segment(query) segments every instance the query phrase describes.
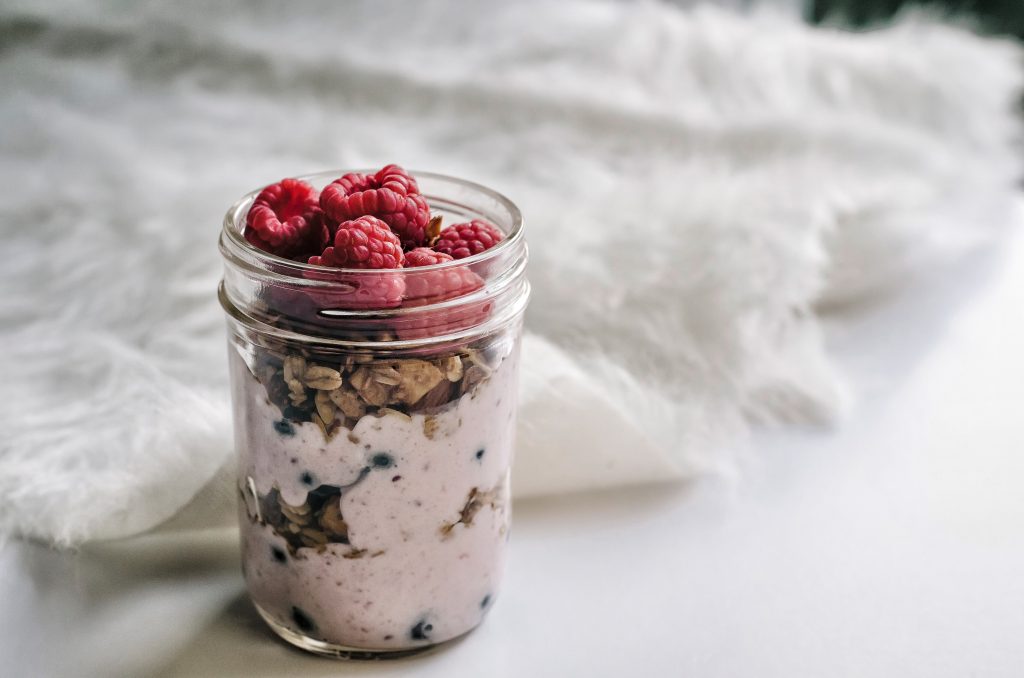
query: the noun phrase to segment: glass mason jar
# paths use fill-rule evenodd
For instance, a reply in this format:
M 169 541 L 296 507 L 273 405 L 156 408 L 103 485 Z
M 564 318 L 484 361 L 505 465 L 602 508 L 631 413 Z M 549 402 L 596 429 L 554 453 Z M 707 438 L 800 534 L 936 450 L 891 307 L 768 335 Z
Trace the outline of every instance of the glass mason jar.
M 494 602 L 502 574 L 510 517 L 509 472 L 513 454 L 521 325 L 530 290 L 525 274 L 527 254 L 520 212 L 507 198 L 483 186 L 434 173 L 414 174 L 434 215 L 442 215 L 446 224 L 481 218 L 499 227 L 507 236 L 492 248 L 468 258 L 426 267 L 391 270 L 330 269 L 289 261 L 254 248 L 243 237 L 246 214 L 257 192 L 247 195 L 228 210 L 219 244 L 226 265 L 218 296 L 228 318 L 243 570 L 250 595 L 262 617 L 282 638 L 306 650 L 342 658 L 397 656 L 418 652 L 464 634 L 478 625 Z M 336 171 L 301 177 L 319 188 L 345 172 Z

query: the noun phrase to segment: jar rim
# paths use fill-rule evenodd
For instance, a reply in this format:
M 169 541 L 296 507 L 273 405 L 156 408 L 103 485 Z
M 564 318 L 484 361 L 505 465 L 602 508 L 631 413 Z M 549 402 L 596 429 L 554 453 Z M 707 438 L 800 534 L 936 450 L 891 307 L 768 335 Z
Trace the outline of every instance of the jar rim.
M 512 222 L 511 228 L 502 240 L 486 250 L 468 257 L 415 268 L 417 272 L 443 271 L 484 262 L 501 256 L 519 246 L 525 238 L 522 214 L 514 202 L 501 193 L 481 184 L 454 176 L 431 172 L 413 170 L 409 172 L 414 178 L 421 177 L 457 184 L 489 196 L 507 210 Z M 381 273 L 376 269 L 365 269 L 330 267 L 309 264 L 284 258 L 255 247 L 244 238 L 243 230 L 237 226 L 243 222 L 247 214 L 247 209 L 255 198 L 265 187 L 261 187 L 245 194 L 230 207 L 224 217 L 222 233 L 229 243 L 268 268 L 292 270 L 301 278 L 303 272 L 314 272 L 328 270 L 355 276 Z M 359 168 L 355 169 L 325 170 L 293 177 L 301 181 L 314 182 L 327 178 L 336 178 L 348 173 L 373 173 L 372 169 Z M 441 197 L 424 194 L 424 199 L 437 198 Z M 222 252 L 226 257 L 228 253 L 222 245 Z
M 278 327 L 245 311 L 228 299 L 223 280 L 218 286 L 218 298 L 229 319 L 239 325 L 282 340 L 294 341 L 361 351 L 398 351 L 450 344 L 458 344 L 474 337 L 486 335 L 503 326 L 512 319 L 517 317 L 525 310 L 529 297 L 530 288 L 528 282 L 523 282 L 523 290 L 521 294 L 517 294 L 513 302 L 500 313 L 490 317 L 485 324 L 463 328 L 451 332 L 428 336 L 404 339 L 368 340 L 353 340 L 318 334 L 314 335 L 297 330 Z

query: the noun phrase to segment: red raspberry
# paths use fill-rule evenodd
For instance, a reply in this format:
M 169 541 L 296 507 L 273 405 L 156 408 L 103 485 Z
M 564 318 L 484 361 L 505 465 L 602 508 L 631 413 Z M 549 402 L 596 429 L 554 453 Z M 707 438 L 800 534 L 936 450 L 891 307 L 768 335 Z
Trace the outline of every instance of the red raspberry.
M 403 195 L 408 195 L 419 194 L 419 188 L 417 183 L 413 177 L 403 168 L 395 164 L 389 164 L 377 172 L 374 176 L 380 187 L 393 190 Z
M 371 216 L 364 216 L 338 224 L 334 240 L 334 246 L 325 248 L 321 255 L 308 258 L 308 264 L 340 268 L 383 269 L 393 269 L 402 267 L 403 255 L 399 239 L 382 220 Z
M 263 189 L 254 201 L 247 215 L 245 237 L 248 242 L 258 248 L 281 257 L 304 260 L 313 252 L 321 251 L 329 241 L 329 231 L 318 207 L 318 197 L 315 189 L 305 182 L 295 179 L 285 179 Z
M 434 271 L 425 271 L 421 273 L 410 272 L 406 274 L 407 280 L 405 299 L 405 306 L 420 306 L 439 302 L 468 294 L 483 286 L 483 280 L 466 266 L 457 266 Z M 426 247 L 413 249 L 405 254 L 405 269 L 434 265 L 454 261 L 450 255 L 434 251 Z
M 419 247 L 405 253 L 405 268 L 428 266 L 454 260 L 450 255 L 438 252 L 426 247 Z
M 314 271 L 305 271 L 304 277 L 311 280 L 319 280 L 335 283 L 333 287 L 317 288 L 303 288 L 299 293 L 296 306 L 299 315 L 305 315 L 317 319 L 319 311 L 332 309 L 349 310 L 365 310 L 395 308 L 401 304 L 405 288 L 405 279 L 392 269 L 370 270 L 355 272 L 325 268 Z
M 502 240 L 505 236 L 499 229 L 487 222 L 480 220 L 474 220 L 469 222 L 451 225 L 442 231 L 433 246 L 433 250 L 451 255 L 455 259 L 462 259 L 483 252 Z
M 377 217 L 386 223 L 401 239 L 403 246 L 411 248 L 426 243 L 425 229 L 429 221 L 429 208 L 425 200 L 419 193 L 416 181 L 403 169 L 396 165 L 388 165 L 373 175 L 357 174 L 346 174 L 325 187 L 320 196 L 320 206 L 331 217 L 340 222 L 366 215 Z
M 405 256 L 406 286 L 403 307 L 419 307 L 461 297 L 483 287 L 483 280 L 466 266 L 447 267 L 441 270 L 417 272 L 411 269 L 454 261 L 450 255 L 421 247 L 407 252 Z M 491 310 L 491 302 L 487 299 L 465 306 L 425 313 L 402 321 L 402 325 L 396 328 L 397 334 L 404 339 L 413 339 L 450 333 L 476 325 L 484 321 Z
M 287 178 L 276 184 L 269 185 L 263 189 L 253 202 L 253 206 L 262 204 L 270 207 L 280 219 L 286 220 L 296 216 L 301 216 L 318 206 L 318 196 L 315 188 L 303 181 L 297 179 Z
M 348 195 L 354 193 L 372 189 L 378 187 L 376 182 L 375 175 L 370 175 L 358 173 L 349 173 L 333 181 L 325 190 L 336 184 L 338 187 L 332 190 L 343 191 L 342 195 Z M 324 197 L 321 194 L 321 202 Z
M 306 271 L 305 278 L 341 283 L 336 289 L 317 288 L 308 291 L 309 300 L 318 309 L 371 309 L 390 308 L 401 304 L 406 283 L 400 274 L 386 271 L 401 268 L 403 256 L 399 239 L 383 221 L 371 216 L 364 216 L 357 219 L 339 224 L 336 230 L 333 247 L 326 247 L 320 255 L 309 257 L 308 264 L 333 268 L 382 269 L 380 273 L 354 273 L 328 270 Z

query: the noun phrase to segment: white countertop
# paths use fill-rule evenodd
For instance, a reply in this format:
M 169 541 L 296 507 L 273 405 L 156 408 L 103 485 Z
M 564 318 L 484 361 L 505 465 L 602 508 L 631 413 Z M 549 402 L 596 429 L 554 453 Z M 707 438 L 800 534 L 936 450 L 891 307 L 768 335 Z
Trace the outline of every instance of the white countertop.
M 84 675 L 235 676 L 621 676 L 1015 676 L 1024 675 L 1024 238 L 1016 237 L 1011 248 L 964 263 L 938 283 L 924 283 L 886 304 L 863 310 L 852 329 L 831 332 L 833 349 L 858 380 L 863 400 L 837 432 L 762 432 L 756 436 L 736 481 L 703 478 L 685 487 L 660 487 L 517 504 L 507 584 L 487 622 L 467 639 L 430 656 L 384 663 L 340 663 L 302 654 L 273 639 L 245 600 L 233 538 L 220 532 L 180 541 L 164 538 L 93 547 L 74 557 L 14 541 L 0 550 L 0 674 L 7 676 Z

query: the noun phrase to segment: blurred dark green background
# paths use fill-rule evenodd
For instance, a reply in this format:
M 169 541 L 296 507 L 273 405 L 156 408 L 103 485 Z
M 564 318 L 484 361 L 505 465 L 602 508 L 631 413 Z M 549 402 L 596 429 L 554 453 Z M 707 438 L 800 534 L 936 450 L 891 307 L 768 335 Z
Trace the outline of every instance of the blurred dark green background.
M 1024 0 L 916 0 L 912 2 L 897 0 L 810 0 L 812 19 L 817 22 L 835 19 L 859 25 L 867 25 L 889 18 L 905 5 L 916 5 L 936 9 L 956 15 L 975 17 L 979 29 L 992 34 L 1013 34 L 1024 39 Z

